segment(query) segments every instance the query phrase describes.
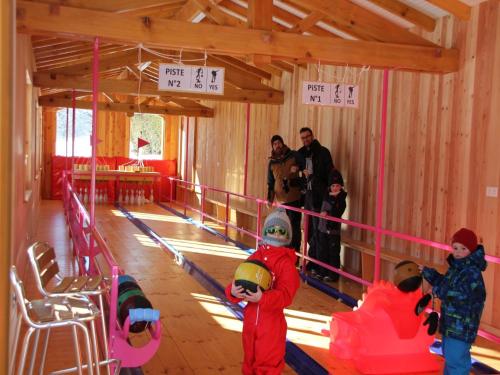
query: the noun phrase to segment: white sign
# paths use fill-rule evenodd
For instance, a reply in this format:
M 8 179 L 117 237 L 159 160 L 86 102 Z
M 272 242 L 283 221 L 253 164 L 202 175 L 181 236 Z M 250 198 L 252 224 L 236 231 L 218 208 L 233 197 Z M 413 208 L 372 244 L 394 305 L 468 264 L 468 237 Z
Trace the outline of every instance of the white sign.
M 339 83 L 334 83 L 332 84 L 331 95 L 331 105 L 338 107 L 343 107 L 345 103 L 344 100 L 344 85 Z
M 345 101 L 345 106 L 351 108 L 358 108 L 359 102 L 359 87 L 360 86 L 356 85 L 346 84 L 348 85 L 345 85 L 344 95 Z
M 159 73 L 158 90 L 176 91 L 197 92 L 215 94 L 223 95 L 224 91 L 224 68 L 220 67 L 190 66 L 186 65 L 164 64 L 159 64 Z
M 302 102 L 305 104 L 326 105 L 330 105 L 330 92 L 331 86 L 327 83 L 317 82 L 313 82 L 303 81 L 302 98 Z
M 212 67 L 207 67 L 207 93 L 222 94 L 224 93 L 224 75 L 225 71 L 224 68 Z
M 359 86 L 353 84 L 331 83 L 312 81 L 303 81 L 302 96 L 302 103 L 310 105 L 320 105 L 353 108 L 358 108 L 359 104 Z

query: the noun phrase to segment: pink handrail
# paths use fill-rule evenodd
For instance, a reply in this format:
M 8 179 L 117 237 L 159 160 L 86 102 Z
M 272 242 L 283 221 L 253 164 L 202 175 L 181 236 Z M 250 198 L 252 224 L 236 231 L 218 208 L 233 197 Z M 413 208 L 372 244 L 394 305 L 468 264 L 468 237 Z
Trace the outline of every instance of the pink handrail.
M 89 245 L 85 237 L 89 234 L 94 239 L 95 247 L 94 255 L 101 254 L 111 273 L 111 287 L 105 296 L 109 309 L 108 337 L 102 337 L 102 332 L 98 331 L 101 339 L 107 341 L 109 350 L 109 358 L 119 358 L 123 366 L 141 366 L 152 358 L 159 348 L 161 338 L 157 333 L 161 333 L 161 327 L 159 322 L 154 325 L 151 340 L 145 345 L 141 347 L 134 347 L 130 345 L 124 328 L 120 326 L 117 313 L 118 305 L 118 278 L 123 272 L 114 258 L 105 240 L 96 227 L 90 228 L 90 216 L 84 206 L 79 200 L 68 179 L 69 173 L 63 172 L 63 197 L 66 217 L 69 225 L 70 231 L 81 272 L 86 272 L 82 261 L 84 254 L 90 254 Z M 93 268 L 98 274 L 103 271 L 97 266 Z M 111 364 L 110 367 L 112 374 L 115 366 Z M 96 261 L 91 257 L 91 263 Z
M 286 206 L 278 203 L 273 203 L 273 206 L 278 207 L 282 207 L 288 210 L 294 211 L 309 215 L 314 216 L 332 221 L 339 222 L 354 227 L 366 230 L 372 232 L 376 232 L 376 226 L 361 223 L 346 219 L 329 216 L 325 216 L 315 212 L 306 210 L 299 208 Z M 405 240 L 427 246 L 451 252 L 452 250 L 450 245 L 430 240 L 415 236 L 394 231 L 388 229 L 380 228 L 381 234 Z M 204 186 L 206 190 L 218 192 L 245 199 L 245 200 L 259 202 L 263 204 L 267 204 L 267 200 L 262 199 L 249 195 L 244 195 L 220 189 L 185 181 L 174 177 L 165 177 L 172 181 L 181 182 L 186 185 L 200 186 Z M 485 258 L 488 262 L 500 264 L 500 257 L 486 255 Z

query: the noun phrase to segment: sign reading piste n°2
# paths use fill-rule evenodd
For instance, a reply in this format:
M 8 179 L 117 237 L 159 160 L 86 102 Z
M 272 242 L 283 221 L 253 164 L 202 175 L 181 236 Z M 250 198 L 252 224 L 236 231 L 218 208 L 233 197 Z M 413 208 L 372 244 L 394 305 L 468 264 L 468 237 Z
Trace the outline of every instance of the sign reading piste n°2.
M 225 69 L 221 67 L 196 66 L 169 64 L 159 64 L 159 71 L 158 90 L 191 92 L 224 95 L 224 77 Z

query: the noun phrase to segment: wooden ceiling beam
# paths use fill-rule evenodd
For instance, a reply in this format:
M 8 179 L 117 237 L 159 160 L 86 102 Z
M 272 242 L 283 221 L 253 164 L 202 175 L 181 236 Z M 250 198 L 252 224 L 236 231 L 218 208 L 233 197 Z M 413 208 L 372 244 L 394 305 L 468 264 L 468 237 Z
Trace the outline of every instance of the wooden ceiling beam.
M 237 67 L 220 58 L 208 54 L 207 61 L 207 66 L 220 66 L 226 68 L 225 79 L 236 86 L 245 89 L 270 90 L 272 89 L 261 83 L 259 78 L 254 75 L 251 66 L 241 63 Z M 138 72 L 136 65 L 138 62 L 138 53 L 136 49 L 132 49 L 122 53 L 117 53 L 100 59 L 100 70 L 101 72 L 126 66 L 133 70 L 137 76 Z M 90 61 L 87 63 L 75 65 L 73 68 L 71 66 L 53 70 L 53 72 L 75 75 L 84 75 L 92 73 L 92 62 Z M 161 61 L 162 58 L 143 50 L 141 56 L 141 61 Z M 184 52 L 182 57 L 188 60 L 193 59 L 201 59 L 205 56 L 200 53 Z M 143 72 L 146 76 L 151 77 L 147 72 Z M 155 75 L 155 80 L 157 80 L 157 71 Z
M 48 66 L 57 64 L 68 63 L 76 61 L 80 61 L 80 59 L 86 59 L 91 58 L 92 54 L 91 50 L 87 51 L 83 51 L 78 53 L 70 54 L 62 54 L 61 56 L 57 56 L 40 58 L 36 59 L 37 65 L 38 68 L 42 69 Z M 118 46 L 114 45 L 116 46 L 105 47 L 101 49 L 101 53 L 108 53 L 119 52 L 123 50 L 123 46 Z
M 191 22 L 201 11 L 199 5 L 193 0 L 188 0 L 185 4 L 172 18 L 174 20 Z M 219 3 L 219 1 L 216 2 Z
M 245 8 L 235 3 L 230 0 L 223 0 L 225 1 L 221 2 L 221 7 L 226 9 L 240 16 L 246 20 L 248 20 L 248 12 L 247 8 Z M 288 28 L 282 25 L 275 22 L 273 22 L 272 25 L 272 30 L 277 31 L 281 31 L 283 32 L 288 30 Z
M 222 25 L 237 27 L 244 27 L 246 23 L 234 17 L 232 17 L 220 9 L 217 4 L 210 0 L 192 0 L 198 7 L 200 11 L 204 13 L 207 19 L 212 21 L 217 24 Z
M 71 90 L 65 90 L 57 93 L 43 92 L 42 92 L 40 96 L 50 96 L 51 98 L 55 98 L 72 99 L 72 95 L 73 95 Z M 75 90 L 75 98 L 78 98 L 90 95 L 92 94 L 90 92 L 82 91 Z
M 160 100 L 166 103 L 171 102 L 172 102 L 187 109 L 198 109 L 209 108 L 193 100 L 179 98 L 164 96 L 160 96 Z
M 187 116 L 200 117 L 214 117 L 214 113 L 213 109 L 207 107 L 206 109 L 188 109 L 176 106 L 169 105 L 161 106 L 153 106 L 146 104 L 137 105 L 136 103 L 116 103 L 98 102 L 98 109 L 101 111 L 107 111 L 133 113 L 137 113 L 137 112 L 154 114 Z M 73 108 L 72 100 L 64 99 L 45 97 L 39 97 L 39 105 L 45 107 L 60 107 Z M 92 101 L 76 101 L 75 107 L 81 109 L 92 109 L 93 103 Z
M 262 30 L 269 32 L 273 30 L 273 18 L 272 20 L 273 12 L 273 0 L 248 0 L 247 19 L 247 26 L 252 29 Z M 249 57 L 253 64 L 258 67 L 260 66 L 264 66 L 271 63 L 271 56 L 262 54 L 251 54 Z
M 470 19 L 471 11 L 471 7 L 465 4 L 458 0 L 426 0 L 430 3 L 452 14 L 462 20 L 468 21 Z
M 215 54 L 211 54 L 211 56 L 226 63 L 234 66 L 241 70 L 245 71 L 247 73 L 263 79 L 269 80 L 272 78 L 272 74 L 268 72 L 263 69 L 252 66 L 239 59 L 234 57 Z
M 155 6 L 144 8 L 130 10 L 124 11 L 120 11 L 120 13 L 125 15 L 138 17 L 153 16 L 163 18 L 168 18 L 177 12 L 184 4 L 186 0 L 177 0 L 176 2 L 172 3 L 163 4 Z
M 294 24 L 292 28 L 286 31 L 288 32 L 297 33 L 301 34 L 305 32 L 310 31 L 316 24 L 318 22 L 324 18 L 324 14 L 314 11 L 308 15 L 304 18 Z
M 193 98 L 205 100 L 233 101 L 238 102 L 248 102 L 268 104 L 283 104 L 284 100 L 283 92 L 271 89 L 269 90 L 252 90 L 236 89 L 229 86 L 225 87 L 224 95 L 219 95 L 185 92 L 159 91 L 156 83 L 148 82 L 142 82 L 140 89 L 141 95 L 152 95 L 159 96 L 164 95 L 183 98 Z M 90 91 L 92 87 L 92 81 L 89 79 L 83 79 L 80 77 L 49 73 L 34 73 L 34 86 L 39 87 L 69 89 L 73 88 L 77 90 Z M 133 95 L 137 95 L 139 90 L 138 85 L 138 81 L 130 80 L 101 79 L 99 82 L 99 91 L 103 91 L 111 93 Z
M 402 44 L 425 46 L 437 46 L 435 44 L 418 35 L 417 35 L 354 3 L 347 0 L 308 0 L 305 2 L 302 0 L 287 0 L 291 3 L 304 6 L 311 10 L 321 12 L 338 23 L 354 30 L 358 33 L 358 29 L 371 35 L 379 41 Z
M 131 11 L 174 3 L 178 2 L 178 0 L 108 0 L 104 1 L 100 0 L 37 0 L 38 2 L 48 4 L 55 6 L 63 5 L 66 6 L 91 10 L 95 10 L 118 13 Z
M 138 63 L 139 59 L 137 49 L 131 47 L 124 51 L 106 55 L 100 55 L 99 60 L 99 67 L 100 71 L 105 71 L 124 66 L 129 66 Z M 54 69 L 53 72 L 57 73 L 81 75 L 92 74 L 92 63 L 90 55 L 87 62 L 76 64 Z M 147 61 L 153 56 L 147 52 L 142 54 L 142 60 Z
M 428 31 L 432 32 L 435 28 L 436 24 L 436 20 L 424 13 L 398 0 L 368 0 L 371 2 L 391 13 L 402 18 L 415 25 L 419 26 Z
M 314 62 L 319 60 L 324 64 L 348 64 L 352 66 L 395 67 L 406 70 L 437 72 L 449 72 L 458 70 L 458 50 L 434 47 L 355 41 L 278 32 L 247 29 L 205 24 L 197 24 L 152 18 L 146 23 L 139 19 L 111 13 L 59 6 L 59 12 L 52 12 L 49 5 L 20 0 L 17 3 L 17 30 L 22 33 L 76 36 L 81 39 L 92 39 L 98 36 L 104 41 L 114 41 L 126 44 L 135 44 L 140 40 L 148 47 L 153 47 L 195 49 L 222 54 L 239 55 L 258 54 L 269 55 L 275 58 L 293 59 L 302 62 Z M 308 4 L 313 3 L 317 5 L 324 0 L 308 0 Z

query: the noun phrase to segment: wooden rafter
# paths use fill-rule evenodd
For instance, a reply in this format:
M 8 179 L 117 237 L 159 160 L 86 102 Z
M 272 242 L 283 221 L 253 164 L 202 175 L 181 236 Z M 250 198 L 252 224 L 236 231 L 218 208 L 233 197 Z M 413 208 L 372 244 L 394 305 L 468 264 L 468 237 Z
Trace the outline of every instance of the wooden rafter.
M 186 21 L 191 22 L 201 11 L 199 5 L 193 0 L 188 0 L 184 6 L 172 17 L 172 19 L 182 21 Z M 221 1 L 216 1 L 217 4 Z
M 304 18 L 294 24 L 292 28 L 290 28 L 287 32 L 297 33 L 301 34 L 313 28 L 316 24 L 318 22 L 324 18 L 324 14 L 317 12 L 313 11 L 308 15 Z
M 244 27 L 245 23 L 237 18 L 229 16 L 229 15 L 221 10 L 218 5 L 209 0 L 192 0 L 198 7 L 200 11 L 204 13 L 207 18 L 217 24 L 222 25 L 237 27 Z
M 135 103 L 116 103 L 98 102 L 98 109 L 101 111 L 108 111 L 132 113 L 136 112 L 157 114 L 170 115 L 180 115 L 202 117 L 214 117 L 213 109 L 188 109 L 176 106 L 169 105 L 159 106 L 153 106 L 146 104 L 139 105 Z M 68 99 L 62 99 L 47 97 L 39 97 L 39 105 L 46 107 L 65 107 L 69 108 L 73 106 L 72 101 Z M 89 101 L 76 101 L 75 107 L 81 109 L 92 109 L 93 102 Z
M 147 46 L 152 46 L 195 49 L 224 54 L 237 55 L 258 54 L 269 55 L 277 59 L 283 58 L 300 62 L 314 62 L 319 60 L 325 64 L 348 64 L 352 66 L 370 65 L 374 67 L 397 67 L 401 69 L 422 71 L 445 72 L 456 71 L 458 67 L 458 54 L 456 50 L 437 47 L 418 46 L 344 40 L 331 38 L 245 29 L 214 25 L 189 23 L 169 20 L 151 19 L 145 24 L 142 20 L 112 13 L 66 7 L 60 6 L 58 12 L 53 13 L 48 5 L 19 0 L 17 4 L 17 28 L 19 32 L 38 34 L 65 35 L 76 35 L 82 39 L 92 39 L 97 35 L 105 41 L 113 40 L 126 44 L 134 44 L 141 40 Z
M 247 22 L 247 26 L 252 29 L 267 31 L 269 32 L 273 30 L 273 21 L 272 16 L 273 4 L 272 0 L 249 0 L 248 3 Z M 271 55 L 255 54 L 251 54 L 250 58 L 254 66 L 264 66 L 271 63 Z
M 268 90 L 248 90 L 232 88 L 231 86 L 226 85 L 224 95 L 217 95 L 198 93 L 185 92 L 159 91 L 156 84 L 151 82 L 142 82 L 140 89 L 141 94 L 159 96 L 163 95 L 172 96 L 183 98 L 193 98 L 207 100 L 234 101 L 239 102 L 249 102 L 271 104 L 283 104 L 284 100 L 283 92 L 272 89 Z M 92 83 L 90 79 L 84 79 L 80 77 L 49 73 L 34 73 L 34 85 L 38 87 L 69 89 L 73 88 L 77 90 L 91 90 Z M 138 81 L 132 80 L 99 79 L 99 90 L 111 93 L 125 94 L 130 95 L 137 95 L 139 90 Z
M 129 12 L 141 9 L 151 8 L 172 3 L 178 3 L 178 0 L 104 0 L 106 1 L 98 0 L 36 0 L 39 2 L 55 5 L 61 5 L 62 3 L 66 6 L 92 10 L 96 10 L 121 13 L 122 12 Z
M 437 6 L 442 9 L 452 14 L 462 20 L 466 20 L 466 21 L 470 19 L 471 12 L 471 8 L 467 5 L 458 0 L 426 0 L 430 3 Z
M 302 0 L 287 0 L 296 5 L 302 5 L 307 7 L 308 9 L 320 12 L 333 20 L 350 28 L 357 28 L 373 36 L 376 40 L 385 42 L 425 46 L 436 46 L 435 44 L 381 17 L 358 5 L 347 0 L 308 0 L 305 2 Z
M 436 21 L 431 17 L 426 14 L 421 12 L 414 8 L 398 0 L 368 0 L 371 2 L 395 15 L 396 15 L 414 24 L 423 28 L 428 31 L 433 31 L 436 25 Z
M 175 14 L 184 4 L 186 0 L 177 0 L 176 2 L 163 4 L 155 6 L 145 8 L 128 10 L 124 11 L 120 11 L 121 14 L 132 15 L 138 17 L 152 16 L 164 18 L 168 18 Z
M 271 90 L 273 89 L 261 83 L 259 78 L 254 75 L 251 66 L 242 64 L 235 66 L 222 59 L 208 55 L 206 62 L 208 66 L 220 66 L 226 68 L 225 79 L 233 85 L 243 89 Z M 136 77 L 138 77 L 138 72 L 136 65 L 138 62 L 138 52 L 135 48 L 127 51 L 106 56 L 100 59 L 100 72 L 127 66 L 134 71 Z M 75 75 L 86 75 L 91 73 L 93 63 L 89 60 L 88 62 L 53 70 L 53 72 Z M 142 51 L 141 56 L 141 61 L 165 62 L 169 62 L 147 51 Z M 157 81 L 157 67 L 153 65 L 143 72 L 143 76 L 150 80 Z M 184 52 L 182 57 L 188 60 L 197 59 L 203 60 L 204 55 L 200 53 Z M 172 54 L 175 52 L 168 52 Z
M 269 73 L 264 70 L 247 64 L 243 61 L 235 57 L 213 54 L 211 56 L 226 63 L 234 66 L 246 72 L 247 73 L 263 79 L 269 80 L 272 78 L 272 74 Z

